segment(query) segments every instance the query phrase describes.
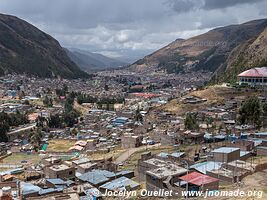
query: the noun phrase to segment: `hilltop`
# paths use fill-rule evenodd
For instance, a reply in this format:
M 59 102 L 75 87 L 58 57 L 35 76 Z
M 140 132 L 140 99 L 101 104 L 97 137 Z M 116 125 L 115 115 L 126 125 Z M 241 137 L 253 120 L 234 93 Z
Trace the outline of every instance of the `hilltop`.
M 34 75 L 41 77 L 50 77 L 59 76 L 65 78 L 77 78 L 86 77 L 89 75 L 84 72 L 69 58 L 64 50 L 60 45 L 58 41 L 49 35 L 43 32 L 34 26 L 27 22 L 14 16 L 0 14 L 0 76 L 9 73 L 14 73 Z

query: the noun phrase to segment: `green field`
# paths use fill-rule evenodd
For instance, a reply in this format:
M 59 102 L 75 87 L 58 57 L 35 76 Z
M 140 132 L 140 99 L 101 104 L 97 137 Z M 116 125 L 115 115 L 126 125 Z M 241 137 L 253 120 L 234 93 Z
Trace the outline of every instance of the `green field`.
M 13 154 L 9 156 L 2 160 L 0 164 L 17 164 L 17 165 L 21 164 L 21 161 L 27 161 L 27 164 L 32 163 L 32 164 L 36 164 L 40 161 L 41 157 L 40 158 L 39 154 L 34 154 L 18 153 L 13 153 Z
M 47 152 L 68 152 L 69 148 L 73 146 L 74 145 L 76 141 L 70 140 L 54 139 L 56 140 L 50 140 L 48 145 Z

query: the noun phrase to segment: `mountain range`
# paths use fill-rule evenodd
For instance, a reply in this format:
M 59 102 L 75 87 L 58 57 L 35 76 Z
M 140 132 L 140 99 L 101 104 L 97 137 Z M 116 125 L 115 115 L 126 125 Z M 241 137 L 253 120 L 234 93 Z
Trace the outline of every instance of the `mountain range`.
M 200 70 L 213 72 L 212 80 L 218 82 L 235 78 L 238 73 L 244 70 L 252 67 L 265 65 L 267 56 L 266 52 L 267 48 L 266 43 L 266 35 L 267 19 L 260 19 L 236 25 L 232 25 L 216 28 L 205 33 L 185 40 L 181 39 L 178 39 L 168 45 L 141 59 L 129 66 L 130 70 L 142 72 L 160 71 L 164 71 L 167 73 L 181 73 L 198 71 Z
M 111 58 L 108 57 L 98 53 L 93 53 L 85 50 L 81 50 L 76 48 L 68 48 L 70 49 L 65 48 L 65 50 L 67 54 L 73 62 L 77 64 L 82 70 L 89 72 L 91 72 L 103 70 L 117 68 L 127 65 L 127 63 Z
M 267 65 L 267 19 L 259 19 L 240 24 L 216 28 L 205 33 L 188 39 L 178 39 L 172 42 L 168 45 L 126 67 L 127 69 L 138 72 L 147 73 L 154 71 L 163 71 L 167 73 L 184 73 L 198 71 L 208 71 L 213 72 L 212 82 L 219 82 L 235 80 L 237 74 L 249 68 Z M 57 40 L 25 21 L 14 16 L 0 14 L 0 75 L 11 73 L 21 73 L 46 77 L 81 78 L 90 76 L 86 72 L 93 72 L 106 69 L 119 68 L 128 64 L 96 53 L 83 50 L 70 48 L 62 48 Z
M 57 40 L 25 21 L 14 16 L 0 14 L 0 75 L 8 73 L 22 73 L 44 77 L 81 78 L 88 77 L 88 74 L 81 70 L 68 56 Z

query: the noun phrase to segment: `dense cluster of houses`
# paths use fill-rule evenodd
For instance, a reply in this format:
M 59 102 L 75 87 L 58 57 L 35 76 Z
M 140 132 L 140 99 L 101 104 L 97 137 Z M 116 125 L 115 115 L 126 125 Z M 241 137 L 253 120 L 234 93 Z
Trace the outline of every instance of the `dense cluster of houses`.
M 112 110 L 105 107 L 99 108 L 96 103 L 85 103 L 81 105 L 86 111 L 73 128 L 66 127 L 43 130 L 40 145 L 37 150 L 41 160 L 33 166 L 28 165 L 26 160 L 18 165 L 1 166 L 9 168 L 0 172 L 0 196 L 15 199 L 83 199 L 102 199 L 107 191 L 132 191 L 141 189 L 144 184 L 147 191 L 173 191 L 179 194 L 186 190 L 202 191 L 209 190 L 218 190 L 223 183 L 239 183 L 246 176 L 267 168 L 267 164 L 254 161 L 255 156 L 267 156 L 267 133 L 258 131 L 253 125 L 237 125 L 237 110 L 247 96 L 226 98 L 221 103 L 207 104 L 208 99 L 186 94 L 202 83 L 210 75 L 201 73 L 194 76 L 187 74 L 183 76 L 164 75 L 159 72 L 148 75 L 125 73 L 118 71 L 112 72 L 101 72 L 89 80 L 72 80 L 42 79 L 17 75 L 10 75 L 0 80 L 0 95 L 1 99 L 0 112 L 13 113 L 19 111 L 28 113 L 29 123 L 11 128 L 7 134 L 8 142 L 0 143 L 1 160 L 13 153 L 29 154 L 37 152 L 29 139 L 29 134 L 37 125 L 36 118 L 43 117 L 47 119 L 52 115 L 64 113 L 64 107 L 61 103 L 57 103 L 50 108 L 33 102 L 41 100 L 47 94 L 53 96 L 56 89 L 68 86 L 69 91 L 81 92 L 98 98 L 107 97 L 123 97 L 125 102 L 112 105 Z M 94 159 L 89 156 L 95 153 L 108 153 L 116 148 L 127 150 L 155 144 L 170 146 L 175 150 L 168 152 L 152 153 L 147 149 L 138 160 L 135 171 L 122 170 L 122 166 L 127 169 L 127 163 L 117 163 L 112 156 L 101 159 Z M 181 97 L 177 104 L 184 106 L 193 106 L 197 108 L 182 114 L 175 113 L 158 109 L 172 99 Z M 46 152 L 50 140 L 55 138 L 67 141 L 75 141 L 71 147 L 65 152 Z M 266 69 L 254 69 L 240 75 L 240 82 L 259 82 L 258 78 L 251 79 L 252 75 L 262 74 Z M 198 128 L 186 128 L 186 114 L 194 115 Z M 182 150 L 187 146 L 191 146 L 193 150 Z M 267 98 L 260 96 L 260 101 L 265 102 Z

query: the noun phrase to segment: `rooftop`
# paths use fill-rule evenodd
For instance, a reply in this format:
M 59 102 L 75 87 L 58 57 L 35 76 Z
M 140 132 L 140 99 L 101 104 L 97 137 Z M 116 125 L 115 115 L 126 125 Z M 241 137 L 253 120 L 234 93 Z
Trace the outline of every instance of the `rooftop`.
M 190 173 L 184 176 L 180 177 L 180 179 L 187 182 L 195 185 L 200 186 L 214 182 L 220 181 L 218 179 L 211 177 L 197 172 L 193 172 L 191 173 Z
M 160 179 L 170 176 L 180 175 L 186 173 L 187 171 L 187 169 L 178 166 L 173 164 L 167 164 L 169 165 L 159 168 L 148 171 L 147 170 L 147 174 L 151 174 L 149 175 L 156 177 Z
M 253 68 L 245 71 L 239 74 L 238 77 L 267 77 L 267 67 L 262 67 L 260 68 Z
M 62 165 L 55 165 L 50 167 L 51 170 L 58 171 L 66 170 L 72 168 L 64 164 L 60 164 Z
M 145 162 L 149 164 L 153 165 L 157 167 L 163 167 L 167 165 L 166 161 L 160 160 L 161 159 L 159 159 L 153 158 L 149 159 L 143 162 Z
M 77 160 L 72 161 L 73 164 L 78 165 L 90 162 L 90 159 L 86 158 L 82 158 Z
M 211 161 L 207 161 L 207 162 L 198 163 L 190 166 L 190 169 L 194 169 L 204 174 L 206 174 L 207 171 L 210 171 L 215 169 L 219 169 L 222 165 L 222 163 L 218 162 Z
M 127 188 L 134 189 L 140 186 L 140 184 L 128 178 L 124 177 L 120 177 L 120 178 L 114 180 L 105 184 L 99 187 L 110 190 L 123 190 Z
M 237 148 L 231 147 L 221 147 L 216 149 L 215 149 L 211 152 L 214 153 L 230 153 L 241 149 Z
M 86 168 L 87 169 L 97 165 L 97 163 L 85 163 L 81 164 L 78 166 L 85 169 Z
M 110 180 L 110 178 L 115 177 L 115 173 L 109 171 L 103 170 L 92 170 L 92 171 L 85 173 L 80 176 L 78 176 L 78 180 L 79 178 L 80 180 L 88 182 L 94 185 L 95 185 L 99 184 L 104 183 Z

